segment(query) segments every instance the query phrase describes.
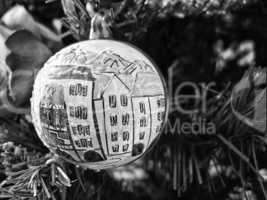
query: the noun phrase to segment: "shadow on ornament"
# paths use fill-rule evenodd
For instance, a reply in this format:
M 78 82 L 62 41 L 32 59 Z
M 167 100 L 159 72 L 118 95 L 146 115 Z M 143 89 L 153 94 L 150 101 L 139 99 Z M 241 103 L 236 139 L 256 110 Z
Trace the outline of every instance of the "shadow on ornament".
M 98 152 L 92 151 L 91 150 L 86 152 L 85 151 L 84 156 L 83 154 L 85 160 L 89 162 L 95 162 L 104 161 L 104 157 L 103 159 L 102 156 L 97 153 Z
M 138 143 L 140 144 L 135 144 L 133 147 L 132 156 L 137 156 L 143 153 L 145 147 L 144 146 L 142 143 Z

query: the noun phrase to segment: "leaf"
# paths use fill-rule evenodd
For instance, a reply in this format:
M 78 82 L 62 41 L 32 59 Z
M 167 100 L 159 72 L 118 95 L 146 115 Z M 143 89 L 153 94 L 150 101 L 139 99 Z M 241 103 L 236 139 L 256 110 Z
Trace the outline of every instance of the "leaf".
M 13 30 L 20 30 L 25 29 L 29 31 L 35 35 L 38 39 L 44 38 L 51 41 L 57 42 L 61 42 L 61 37 L 55 33 L 47 27 L 40 23 L 36 21 L 33 17 L 24 7 L 20 5 L 16 5 L 10 9 L 3 15 L 2 20 L 7 27 Z
M 11 71 L 9 67 L 1 60 L 0 61 L 0 92 L 1 92 L 8 89 L 8 86 L 10 82 L 11 76 Z
M 12 76 L 11 85 L 13 96 L 15 99 L 14 105 L 20 107 L 26 107 L 30 104 L 29 99 L 31 96 L 33 86 L 34 82 L 34 73 L 33 71 L 25 70 L 16 70 L 13 74 Z
M 40 38 L 41 34 L 39 29 L 34 19 L 23 6 L 19 5 L 16 5 L 10 9 L 3 15 L 2 20 L 6 26 L 13 30 L 24 29 L 28 30 L 34 34 L 36 36 Z
M 10 36 L 5 43 L 10 52 L 6 59 L 6 63 L 10 68 L 13 71 L 10 83 L 10 93 L 12 96 L 12 98 L 8 98 L 9 103 L 17 107 L 26 107 L 30 105 L 29 98 L 30 100 L 33 85 L 34 81 L 35 73 L 41 68 L 48 58 L 52 55 L 51 51 L 32 34 L 28 31 L 24 30 L 19 30 L 21 31 L 17 31 Z
M 41 68 L 46 61 L 52 54 L 50 50 L 36 38 L 33 34 L 26 30 L 22 30 L 14 32 L 5 27 L 0 25 L 0 47 L 2 51 L 0 55 L 0 91 L 2 91 L 0 94 L 0 116 L 6 116 L 7 114 L 18 113 L 24 113 L 29 111 L 22 108 L 29 107 L 30 103 L 29 100 L 31 96 L 32 89 L 34 81 L 34 76 L 37 71 Z
M 21 30 L 16 32 L 9 37 L 6 42 L 6 46 L 11 50 L 11 54 L 7 57 L 7 63 L 9 67 L 13 70 L 22 69 L 40 69 L 46 60 L 51 56 L 52 56 L 52 52 L 42 43 L 31 33 L 25 30 Z
M 75 9 L 75 5 L 74 1 L 65 0 L 61 0 L 61 2 L 63 10 L 67 16 L 68 15 L 70 17 L 76 16 L 78 15 Z
M 5 42 L 8 37 L 12 34 L 12 31 L 11 31 L 7 28 L 1 25 L 0 26 L 0 46 L 1 50 L 0 59 L 2 61 L 4 61 L 6 57 L 9 53 L 10 52 L 8 48 L 6 46 Z
M 6 92 L 10 89 L 11 78 L 12 74 L 11 70 L 7 65 L 5 61 L 7 56 L 10 52 L 5 43 L 6 40 L 12 32 L 4 26 L 0 25 L 0 47 L 1 51 L 0 56 L 0 95 L 0 110 L 1 114 L 4 113 L 1 109 L 3 105 L 3 96 L 6 96 Z
M 267 123 L 266 95 L 267 89 L 267 78 L 266 80 L 267 73 L 266 69 L 257 68 L 248 71 L 244 76 L 239 83 L 236 84 L 232 93 L 231 104 L 232 110 L 236 117 L 243 122 L 249 126 L 261 132 L 266 133 Z
M 10 51 L 7 47 L 5 43 L 7 37 L 9 36 L 10 32 L 7 28 L 1 25 L 0 26 L 0 47 L 1 51 L 0 56 L 0 91 L 7 88 L 8 83 L 10 80 L 11 71 L 9 67 L 6 65 L 5 60 L 7 56 L 10 52 Z

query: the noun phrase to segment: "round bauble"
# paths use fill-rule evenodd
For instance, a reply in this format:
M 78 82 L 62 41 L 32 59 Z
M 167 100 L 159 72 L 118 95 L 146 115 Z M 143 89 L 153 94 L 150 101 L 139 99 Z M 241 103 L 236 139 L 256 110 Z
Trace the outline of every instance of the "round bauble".
M 40 138 L 49 149 L 63 158 L 78 165 L 97 170 L 106 169 L 120 166 L 133 161 L 143 155 L 159 136 L 166 120 L 168 107 L 165 83 L 155 65 L 146 55 L 135 47 L 126 43 L 110 40 L 91 40 L 77 43 L 63 49 L 50 58 L 39 72 L 36 77 L 32 99 L 32 112 L 33 122 Z

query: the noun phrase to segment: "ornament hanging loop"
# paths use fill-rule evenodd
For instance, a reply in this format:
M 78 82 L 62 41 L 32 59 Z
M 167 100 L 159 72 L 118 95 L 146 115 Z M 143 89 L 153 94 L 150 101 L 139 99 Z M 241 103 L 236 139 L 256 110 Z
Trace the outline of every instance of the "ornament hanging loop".
M 96 13 L 97 11 L 98 13 L 100 2 L 100 0 L 87 0 L 86 3 L 86 9 L 90 17 L 93 18 Z
M 91 18 L 90 31 L 89 36 L 89 40 L 97 39 L 101 39 L 112 38 L 112 34 L 110 29 L 111 23 L 112 22 L 108 22 L 106 14 L 102 15 L 99 11 L 100 0 L 87 0 L 86 7 L 86 9 L 88 13 Z

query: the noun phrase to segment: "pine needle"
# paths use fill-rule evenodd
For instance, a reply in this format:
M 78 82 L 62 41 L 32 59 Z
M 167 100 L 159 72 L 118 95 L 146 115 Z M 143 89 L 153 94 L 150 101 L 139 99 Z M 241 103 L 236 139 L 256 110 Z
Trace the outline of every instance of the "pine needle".
M 80 172 L 81 171 L 77 169 L 79 168 L 75 167 L 75 172 L 79 182 L 83 191 L 86 192 L 86 189 L 81 176 Z
M 231 142 L 227 140 L 220 134 L 218 134 L 217 137 L 230 149 L 242 159 L 254 172 L 255 174 L 259 175 L 257 170 L 251 165 L 250 160 L 250 159 L 236 148 Z

